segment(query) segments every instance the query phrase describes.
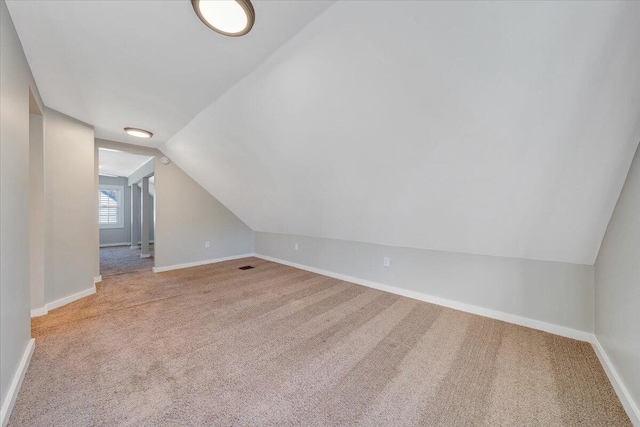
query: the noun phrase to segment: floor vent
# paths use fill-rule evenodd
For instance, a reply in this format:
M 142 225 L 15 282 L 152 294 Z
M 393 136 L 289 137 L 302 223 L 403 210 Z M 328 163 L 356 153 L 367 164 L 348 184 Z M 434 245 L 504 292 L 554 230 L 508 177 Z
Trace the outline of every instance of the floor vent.
M 245 270 L 252 269 L 255 267 L 251 266 L 245 266 L 238 268 L 241 270 Z

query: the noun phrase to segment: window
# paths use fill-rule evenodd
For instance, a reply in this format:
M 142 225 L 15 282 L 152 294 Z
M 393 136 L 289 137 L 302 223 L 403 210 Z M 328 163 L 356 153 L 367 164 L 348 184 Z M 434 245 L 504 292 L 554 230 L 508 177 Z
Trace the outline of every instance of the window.
M 98 216 L 100 228 L 124 228 L 123 208 L 124 186 L 106 185 L 100 185 L 98 194 L 99 198 L 99 212 Z

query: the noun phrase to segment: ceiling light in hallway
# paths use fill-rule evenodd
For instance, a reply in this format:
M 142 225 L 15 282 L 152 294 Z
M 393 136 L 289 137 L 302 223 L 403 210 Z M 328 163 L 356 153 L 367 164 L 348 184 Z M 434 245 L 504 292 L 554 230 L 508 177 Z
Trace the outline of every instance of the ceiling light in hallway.
M 125 127 L 124 129 L 126 133 L 132 136 L 140 138 L 151 138 L 154 134 L 149 131 L 145 130 L 136 128 L 129 127 Z
M 249 0 L 192 0 L 192 4 L 196 13 L 203 23 L 213 30 L 221 34 L 234 37 L 241 36 L 248 33 L 254 24 L 255 14 L 252 4 Z

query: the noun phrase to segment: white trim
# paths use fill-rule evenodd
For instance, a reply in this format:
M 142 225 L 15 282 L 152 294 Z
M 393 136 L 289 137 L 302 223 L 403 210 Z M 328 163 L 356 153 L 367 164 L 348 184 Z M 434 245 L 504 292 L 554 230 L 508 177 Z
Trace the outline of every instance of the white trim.
M 131 242 L 122 242 L 120 243 L 101 244 L 100 243 L 100 248 L 109 247 L 126 246 L 130 246 L 131 244 Z
M 94 284 L 99 283 L 102 281 L 102 276 L 100 275 L 94 277 Z
M 14 406 L 33 353 L 35 348 L 35 340 L 33 338 L 29 340 L 17 370 L 14 376 L 4 401 L 0 410 L 0 426 L 5 427 L 8 423 L 11 412 Z
M 282 264 L 342 280 L 422 301 L 446 307 L 527 327 L 582 341 L 591 342 L 592 338 L 591 333 L 549 323 L 504 312 L 434 296 L 419 292 L 365 280 L 358 278 L 308 266 L 259 254 L 253 254 L 253 256 L 266 260 Z
M 210 264 L 226 261 L 239 259 L 246 258 L 254 256 L 255 255 L 250 253 L 244 254 L 231 256 L 208 260 L 199 261 L 181 264 L 172 265 L 163 267 L 153 267 L 152 270 L 155 274 L 156 273 L 164 272 L 173 270 L 186 268 Z
M 30 314 L 32 318 L 42 316 L 48 314 L 48 310 L 46 306 L 45 304 L 45 306 L 31 310 Z
M 608 356 L 595 335 L 592 335 L 592 344 L 597 355 L 618 397 L 632 422 L 633 426 L 640 426 L 640 411 L 621 379 Z
M 96 293 L 96 289 L 95 284 L 89 288 L 83 291 L 77 293 L 54 301 L 46 304 L 47 310 L 50 311 L 77 300 L 82 298 Z
M 150 258 L 151 256 L 151 254 L 142 254 L 141 252 L 140 257 L 141 258 Z

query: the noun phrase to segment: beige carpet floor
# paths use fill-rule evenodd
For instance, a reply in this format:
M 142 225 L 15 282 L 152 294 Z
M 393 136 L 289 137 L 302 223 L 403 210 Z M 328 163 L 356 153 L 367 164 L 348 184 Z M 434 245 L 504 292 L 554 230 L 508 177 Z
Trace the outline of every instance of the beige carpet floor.
M 146 426 L 172 425 L 193 426 L 413 426 L 627 426 L 631 424 L 589 344 L 363 287 L 258 259 L 253 258 L 157 274 L 145 271 L 106 277 L 96 294 L 32 320 L 36 349 L 9 423 L 13 426 Z M 237 268 L 247 264 L 257 268 L 244 271 Z
M 131 249 L 130 246 L 117 246 L 111 247 L 100 248 L 100 273 L 103 278 L 109 276 L 128 273 L 136 271 L 151 271 L 154 264 L 153 258 L 140 258 L 141 249 Z M 153 251 L 153 244 L 150 244 L 150 250 Z

